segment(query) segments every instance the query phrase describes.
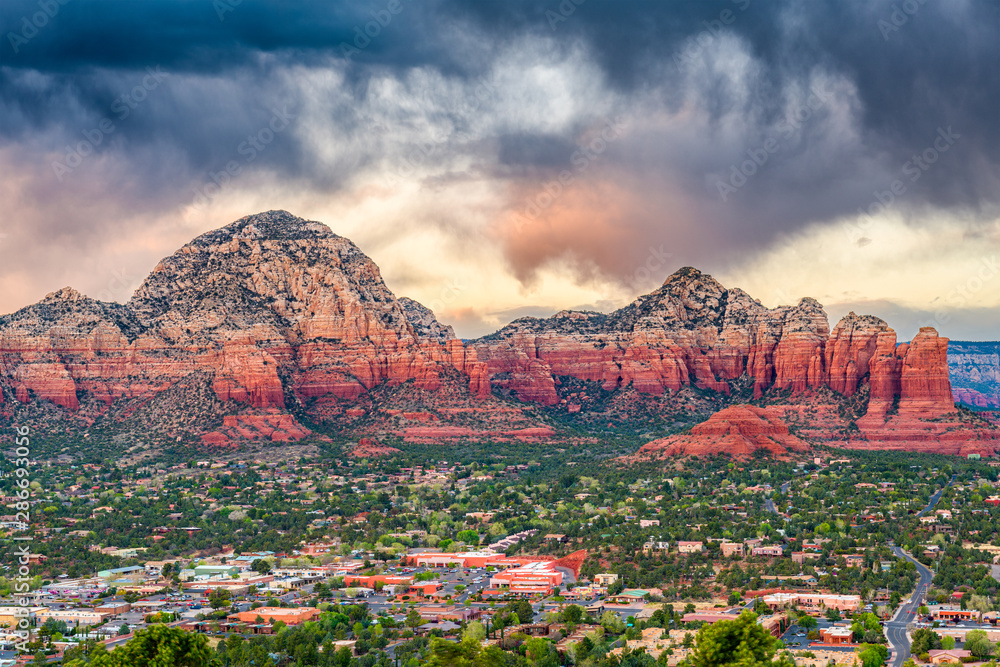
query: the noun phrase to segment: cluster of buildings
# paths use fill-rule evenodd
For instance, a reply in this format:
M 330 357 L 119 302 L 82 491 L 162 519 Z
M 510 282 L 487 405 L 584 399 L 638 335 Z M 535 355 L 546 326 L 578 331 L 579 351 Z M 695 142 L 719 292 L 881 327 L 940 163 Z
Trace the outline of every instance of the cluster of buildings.
M 563 583 L 564 573 L 558 568 L 563 567 L 559 561 L 542 560 L 531 558 L 508 557 L 503 554 L 490 551 L 455 553 L 425 552 L 409 554 L 403 559 L 406 564 L 427 567 L 443 567 L 486 568 L 494 571 L 490 577 L 490 587 L 485 589 L 482 593 L 484 597 L 548 597 Z
M 782 592 L 769 594 L 762 597 L 762 601 L 772 610 L 788 609 L 794 606 L 813 615 L 818 615 L 827 609 L 835 609 L 841 612 L 854 613 L 862 607 L 862 598 L 857 595 L 841 595 L 808 591 L 800 592 Z

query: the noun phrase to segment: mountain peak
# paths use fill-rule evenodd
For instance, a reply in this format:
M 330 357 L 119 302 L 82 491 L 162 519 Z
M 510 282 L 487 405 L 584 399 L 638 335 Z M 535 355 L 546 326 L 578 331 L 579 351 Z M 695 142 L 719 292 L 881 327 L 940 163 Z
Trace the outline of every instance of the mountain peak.
M 707 274 L 703 274 L 699 269 L 689 266 L 685 266 L 677 270 L 664 281 L 663 287 L 673 283 L 689 283 L 695 281 L 703 276 L 710 278 Z
M 328 226 L 320 222 L 306 220 L 283 210 L 271 210 L 243 217 L 221 228 L 205 233 L 192 241 L 188 246 L 203 246 L 214 245 L 230 240 L 295 240 L 329 238 L 339 238 Z
M 64 301 L 79 301 L 88 298 L 72 287 L 65 287 L 48 294 L 44 297 L 43 302 Z

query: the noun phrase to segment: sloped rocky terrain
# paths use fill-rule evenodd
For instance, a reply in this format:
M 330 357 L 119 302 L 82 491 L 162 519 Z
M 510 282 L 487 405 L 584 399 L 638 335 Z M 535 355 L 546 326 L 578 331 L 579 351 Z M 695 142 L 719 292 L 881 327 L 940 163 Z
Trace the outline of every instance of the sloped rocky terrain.
M 991 453 L 995 448 L 995 426 L 955 410 L 949 378 L 948 339 L 925 327 L 908 343 L 897 343 L 896 333 L 877 317 L 850 313 L 831 330 L 826 313 L 814 298 L 770 310 L 741 290 L 726 288 L 710 276 L 688 266 L 669 276 L 661 287 L 613 313 L 563 311 L 549 318 L 522 318 L 483 338 L 464 343 L 425 306 L 390 292 L 373 260 L 328 227 L 278 210 L 246 217 L 197 238 L 160 261 L 127 304 L 100 303 L 66 287 L 0 320 L 0 414 L 59 432 L 111 431 L 148 438 L 223 448 L 249 441 L 281 442 L 341 435 L 379 435 L 412 442 L 456 442 L 469 439 L 586 442 L 598 432 L 641 436 L 677 432 L 732 404 L 763 405 L 807 438 L 860 447 L 939 449 L 953 453 Z M 983 377 L 989 364 L 975 361 Z
M 976 409 L 1000 409 L 1000 342 L 975 342 L 951 341 L 949 345 L 949 369 L 954 401 Z

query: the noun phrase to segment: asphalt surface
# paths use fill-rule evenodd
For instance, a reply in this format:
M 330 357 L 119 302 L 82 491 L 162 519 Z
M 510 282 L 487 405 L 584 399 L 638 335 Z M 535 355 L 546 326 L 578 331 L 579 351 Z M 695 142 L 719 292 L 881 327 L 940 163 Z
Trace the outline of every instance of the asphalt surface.
M 893 657 L 889 664 L 893 667 L 900 667 L 904 661 L 910 657 L 910 640 L 907 634 L 907 627 L 917 617 L 917 610 L 922 603 L 933 578 L 933 573 L 929 569 L 906 553 L 900 547 L 893 546 L 892 551 L 897 557 L 907 559 L 915 564 L 919 575 L 917 586 L 912 596 L 901 604 L 899 611 L 885 626 L 885 633 L 890 645 L 893 649 Z
M 920 578 L 912 596 L 902 604 L 896 615 L 885 626 L 885 633 L 893 652 L 892 658 L 889 663 L 891 667 L 900 667 L 904 661 L 910 657 L 910 640 L 907 634 L 907 627 L 917 615 L 917 610 L 922 603 L 933 578 L 933 572 L 897 546 L 891 546 L 893 553 L 899 558 L 905 558 L 915 564 Z M 957 477 L 957 473 L 951 478 L 946 486 L 932 495 L 927 506 L 916 515 L 922 516 L 936 505 L 945 491 L 954 483 Z
M 928 504 L 924 509 L 917 513 L 917 517 L 922 517 L 925 513 L 934 507 L 940 499 L 944 492 L 946 490 L 957 480 L 957 474 L 955 474 L 949 481 L 947 485 L 932 495 Z
M 780 514 L 779 513 L 772 499 L 768 498 L 765 501 L 765 507 L 766 511 L 776 514 Z M 787 494 L 791 484 L 790 480 L 782 484 L 779 491 L 783 494 Z

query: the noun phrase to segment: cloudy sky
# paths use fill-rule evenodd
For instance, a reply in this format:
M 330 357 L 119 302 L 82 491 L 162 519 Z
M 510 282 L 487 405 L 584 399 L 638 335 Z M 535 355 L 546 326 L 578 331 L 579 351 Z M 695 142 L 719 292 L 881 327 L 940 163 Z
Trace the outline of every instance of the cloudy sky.
M 821 300 L 834 320 L 851 309 L 883 316 L 907 339 L 923 324 L 955 339 L 1000 339 L 1000 4 L 993 0 L 397 0 L 268 2 L 253 0 L 5 0 L 0 8 L 0 312 L 14 311 L 67 284 L 99 299 L 125 301 L 157 261 L 195 236 L 250 213 L 279 208 L 325 223 L 354 241 L 379 264 L 391 290 L 429 305 L 463 337 L 482 335 L 523 314 L 547 315 L 564 308 L 613 309 L 656 287 L 679 266 L 694 265 L 774 306 L 808 295 Z

